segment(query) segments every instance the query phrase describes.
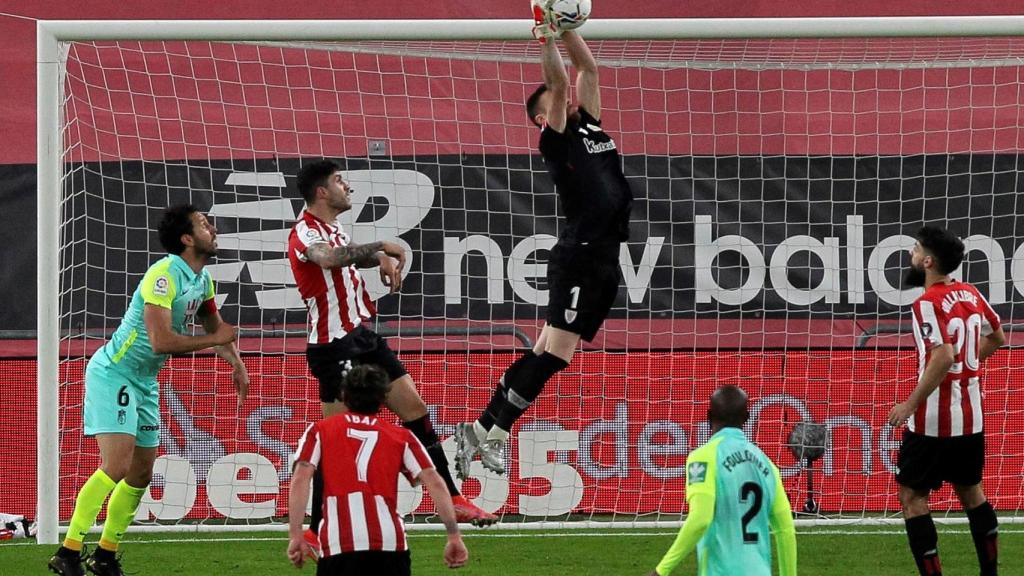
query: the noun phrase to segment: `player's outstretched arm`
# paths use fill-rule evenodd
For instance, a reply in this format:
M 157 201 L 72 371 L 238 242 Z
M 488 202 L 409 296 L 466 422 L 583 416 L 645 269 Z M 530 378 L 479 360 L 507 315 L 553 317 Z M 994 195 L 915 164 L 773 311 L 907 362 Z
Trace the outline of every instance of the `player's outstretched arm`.
M 781 478 L 776 468 L 775 472 L 776 480 L 776 493 L 769 520 L 771 527 L 775 534 L 780 576 L 797 576 L 797 546 L 791 505 L 782 483 Z
M 570 30 L 563 33 L 561 38 L 573 66 L 577 70 L 576 89 L 576 95 L 579 105 L 583 108 L 595 119 L 599 120 L 601 116 L 601 104 L 599 82 L 599 72 L 597 62 L 585 41 L 576 31 Z
M 178 354 L 196 351 L 233 342 L 236 338 L 236 331 L 234 327 L 224 322 L 219 325 L 215 333 L 196 336 L 190 336 L 179 334 L 171 328 L 171 309 L 152 304 L 145 304 L 143 315 L 147 333 L 153 352 L 159 354 Z
M 301 568 L 309 551 L 303 535 L 303 525 L 306 505 L 309 500 L 310 484 L 315 468 L 310 462 L 298 461 L 295 465 L 290 484 L 288 509 L 289 513 L 289 542 L 287 550 L 288 558 L 297 568 Z
M 241 407 L 247 395 L 249 380 L 247 369 L 240 356 L 236 342 L 233 341 L 213 348 L 216 354 L 232 366 L 232 381 L 235 388 L 239 407 Z M 225 323 L 215 307 L 210 307 L 205 313 L 201 312 L 201 321 L 204 331 L 208 334 L 215 334 Z
M 468 561 L 468 552 L 462 540 L 448 490 L 442 478 L 432 467 L 422 470 L 417 478 L 426 488 L 435 504 L 435 508 L 445 526 L 447 534 L 447 542 L 444 553 L 444 560 L 449 568 L 457 568 L 463 566 Z
M 347 246 L 331 246 L 325 242 L 318 242 L 311 245 L 305 250 L 306 258 L 326 269 L 345 267 L 353 265 L 363 268 L 374 267 L 380 264 L 380 252 L 398 260 L 398 271 L 403 270 L 405 262 L 405 252 L 402 246 L 394 242 L 376 241 L 364 244 L 351 244 Z
M 931 349 L 931 355 L 918 384 L 905 402 L 895 405 L 889 413 L 889 423 L 893 426 L 901 426 L 942 382 L 955 360 L 952 344 L 942 344 Z
M 569 79 L 559 50 L 555 42 L 550 41 L 541 45 L 541 60 L 544 82 L 551 96 L 549 103 L 549 108 L 546 112 L 546 125 L 558 133 L 564 132 L 566 123 L 566 105 L 568 97 Z
M 700 492 L 688 497 L 689 509 L 688 516 L 674 542 L 657 566 L 651 576 L 668 576 L 682 560 L 692 553 L 710 525 L 714 515 L 715 497 L 712 493 Z

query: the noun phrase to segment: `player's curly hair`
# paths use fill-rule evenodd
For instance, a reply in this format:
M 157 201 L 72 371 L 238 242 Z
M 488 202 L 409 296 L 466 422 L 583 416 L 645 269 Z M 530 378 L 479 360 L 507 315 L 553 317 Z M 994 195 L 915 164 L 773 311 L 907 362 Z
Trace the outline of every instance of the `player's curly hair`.
M 184 252 L 185 246 L 180 239 L 183 234 L 193 234 L 194 229 L 191 215 L 199 211 L 193 204 L 183 204 L 169 207 L 165 211 L 158 227 L 158 231 L 160 243 L 169 254 L 179 255 Z
M 347 372 L 341 387 L 340 399 L 352 412 L 362 414 L 374 414 L 379 411 L 390 389 L 390 379 L 384 370 L 375 365 L 364 364 L 356 366 Z
M 312 203 L 315 198 L 317 188 L 321 186 L 327 186 L 329 178 L 336 172 L 342 168 L 338 163 L 332 160 L 321 160 L 303 166 L 297 174 L 297 189 L 307 204 Z
M 540 98 L 548 89 L 545 84 L 541 84 L 528 98 L 526 101 L 526 107 L 530 122 L 540 128 L 542 126 L 535 121 L 535 116 L 543 111 L 539 109 L 540 105 Z
M 916 237 L 921 247 L 928 251 L 938 262 L 938 270 L 944 275 L 952 272 L 958 268 L 962 262 L 965 254 L 965 246 L 958 236 L 946 229 L 935 226 L 924 226 L 917 232 Z

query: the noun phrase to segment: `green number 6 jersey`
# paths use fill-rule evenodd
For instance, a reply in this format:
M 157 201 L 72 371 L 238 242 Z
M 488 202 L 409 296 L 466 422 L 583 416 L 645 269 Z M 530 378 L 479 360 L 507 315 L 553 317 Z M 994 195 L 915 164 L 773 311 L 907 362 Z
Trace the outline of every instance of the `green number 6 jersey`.
M 171 328 L 181 335 L 202 304 L 214 298 L 213 280 L 205 268 L 197 275 L 179 255 L 168 255 L 155 263 L 149 268 L 134 293 L 120 325 L 111 338 L 94 356 L 92 361 L 101 366 L 114 368 L 142 379 L 154 378 L 166 360 L 167 355 L 154 353 L 150 343 L 144 319 L 145 304 L 152 304 L 171 310 Z

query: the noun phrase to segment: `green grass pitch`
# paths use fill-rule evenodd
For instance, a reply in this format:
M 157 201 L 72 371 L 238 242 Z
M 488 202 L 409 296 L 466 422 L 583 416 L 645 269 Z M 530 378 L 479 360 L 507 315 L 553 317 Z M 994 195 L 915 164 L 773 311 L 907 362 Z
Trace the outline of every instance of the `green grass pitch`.
M 467 566 L 455 572 L 442 566 L 443 535 L 435 532 L 413 531 L 409 533 L 414 575 L 506 576 L 527 575 L 647 575 L 673 541 L 675 530 L 635 530 L 611 528 L 598 530 L 524 531 L 493 529 L 467 531 L 465 538 L 471 557 Z M 261 575 L 316 574 L 311 564 L 299 571 L 289 565 L 285 556 L 286 539 L 283 532 L 252 533 L 178 534 L 170 533 L 129 535 L 123 546 L 125 570 L 138 575 L 193 575 L 228 574 Z M 901 525 L 875 528 L 843 528 L 844 534 L 833 528 L 804 528 L 798 530 L 799 575 L 878 576 L 916 574 Z M 977 562 L 967 526 L 940 527 L 940 550 L 945 576 L 976 576 Z M 14 540 L 0 543 L 0 576 L 19 576 L 49 573 L 44 566 L 55 548 Z M 1003 524 L 1000 538 L 1001 576 L 1024 575 L 1024 527 Z M 678 575 L 694 575 L 695 565 L 692 556 L 674 572 Z

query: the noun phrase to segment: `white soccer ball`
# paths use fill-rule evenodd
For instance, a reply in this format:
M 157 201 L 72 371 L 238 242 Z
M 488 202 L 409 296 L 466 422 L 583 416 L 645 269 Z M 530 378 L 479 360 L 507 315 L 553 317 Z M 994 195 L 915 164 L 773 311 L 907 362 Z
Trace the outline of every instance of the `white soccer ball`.
M 589 17 L 591 12 L 591 0 L 554 0 L 548 3 L 548 9 L 550 21 L 560 30 L 572 30 L 577 28 L 584 24 Z

